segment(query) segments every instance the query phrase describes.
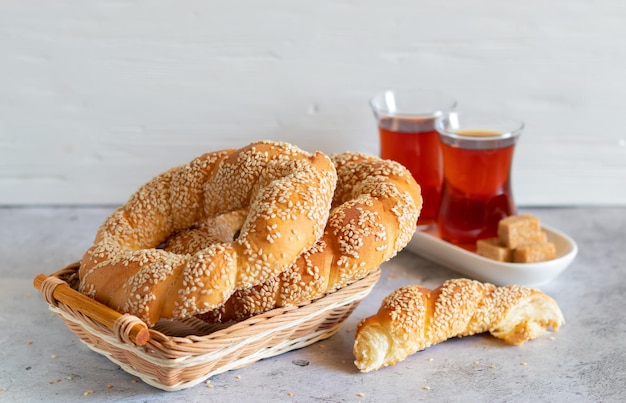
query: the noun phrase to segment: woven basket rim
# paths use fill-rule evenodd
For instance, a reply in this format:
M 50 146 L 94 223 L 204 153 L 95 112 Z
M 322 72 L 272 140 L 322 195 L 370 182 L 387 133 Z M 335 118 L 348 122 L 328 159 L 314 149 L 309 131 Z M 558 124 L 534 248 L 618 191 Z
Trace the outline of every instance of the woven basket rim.
M 380 268 L 376 268 L 366 276 L 319 298 L 296 305 L 287 306 L 273 309 L 242 321 L 223 325 L 212 325 L 195 318 L 190 318 L 180 321 L 167 321 L 165 323 L 186 325 L 192 322 L 191 326 L 195 329 L 202 329 L 201 334 L 189 334 L 185 336 L 179 336 L 168 334 L 160 329 L 160 322 L 149 330 L 151 337 L 145 348 L 156 351 L 179 351 L 181 356 L 196 355 L 197 345 L 209 343 L 215 340 L 249 337 L 251 327 L 263 328 L 267 321 L 278 322 L 282 316 L 290 314 L 290 319 L 285 326 L 289 326 L 293 321 L 292 315 L 305 318 L 309 312 L 325 312 L 333 309 L 335 305 L 348 303 L 352 300 L 361 300 L 369 293 L 380 277 Z M 88 320 L 89 318 L 79 313 L 62 303 L 58 303 L 58 308 L 67 311 L 84 325 L 92 327 L 94 331 L 106 335 L 106 331 L 96 323 Z M 67 282 L 64 278 L 71 278 L 77 276 L 78 262 L 70 265 L 50 275 Z M 131 350 L 138 348 L 132 344 L 128 346 Z M 115 335 L 110 334 L 111 339 L 115 339 Z M 277 327 L 273 322 L 272 327 Z M 67 283 L 72 286 L 71 282 Z

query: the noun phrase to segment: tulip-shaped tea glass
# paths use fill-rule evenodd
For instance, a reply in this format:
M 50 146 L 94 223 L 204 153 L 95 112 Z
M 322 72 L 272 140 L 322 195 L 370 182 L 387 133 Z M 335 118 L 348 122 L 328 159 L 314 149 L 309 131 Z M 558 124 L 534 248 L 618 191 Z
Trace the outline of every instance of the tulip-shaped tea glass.
M 420 185 L 423 202 L 422 209 L 417 223 L 419 228 L 423 229 L 432 226 L 436 222 L 440 199 L 443 176 L 443 170 L 439 136 L 434 126 L 436 119 L 447 116 L 456 107 L 456 101 L 447 95 L 434 91 L 387 91 L 374 96 L 370 101 L 370 105 L 377 120 L 380 137 L 380 158 L 394 160 L 405 166 L 412 174 L 416 181 Z
M 516 213 L 511 184 L 511 167 L 515 145 L 524 127 L 523 122 L 494 114 L 479 115 L 454 112 L 436 121 L 435 126 L 441 141 L 444 170 L 442 194 L 437 223 L 440 236 L 446 241 L 473 249 L 477 240 L 497 236 L 498 222 L 503 218 Z

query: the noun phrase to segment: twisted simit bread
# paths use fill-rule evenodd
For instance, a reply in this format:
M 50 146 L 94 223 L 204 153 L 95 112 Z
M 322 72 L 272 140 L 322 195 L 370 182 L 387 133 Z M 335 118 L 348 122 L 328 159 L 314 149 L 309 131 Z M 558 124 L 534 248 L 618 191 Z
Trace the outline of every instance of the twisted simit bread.
M 408 243 L 414 233 L 422 202 L 419 187 L 407 169 L 395 162 L 355 153 L 344 153 L 330 156 L 337 170 L 337 181 L 332 210 L 323 235 L 314 246 L 305 252 L 285 271 L 257 286 L 236 291 L 223 306 L 199 316 L 204 320 L 211 322 L 225 322 L 231 320 L 240 320 L 278 307 L 297 304 L 317 298 L 364 277 L 381 264 L 392 257 Z M 204 242 L 211 242 L 210 227 L 193 229 L 195 234 L 179 234 L 187 240 L 200 238 L 202 233 L 207 234 Z M 202 242 L 195 244 L 188 242 L 186 251 L 192 253 Z M 181 237 L 170 241 L 181 247 Z M 229 233 L 235 232 L 231 227 Z
M 459 337 L 488 332 L 509 344 L 518 345 L 527 340 L 538 337 L 547 326 L 557 330 L 564 321 L 561 311 L 554 300 L 539 290 L 518 286 L 497 287 L 491 284 L 465 279 L 447 280 L 442 286 L 434 290 L 419 286 L 411 286 L 399 288 L 384 299 L 377 314 L 362 320 L 357 327 L 354 346 L 355 364 L 363 373 L 396 363 L 416 352 L 455 336 Z
M 311 155 L 287 143 L 257 142 L 238 150 L 228 150 L 204 154 L 185 165 L 173 168 L 157 176 L 138 190 L 125 205 L 116 210 L 98 230 L 93 246 L 83 256 L 79 273 L 81 291 L 118 311 L 135 315 L 151 326 L 161 318 L 180 319 L 211 310 L 222 304 L 237 289 L 255 286 L 283 271 L 304 251 L 311 247 L 323 233 L 336 183 L 336 172 L 330 159 L 321 153 Z M 245 208 L 250 210 L 235 241 L 214 243 L 192 254 L 179 254 L 157 248 L 171 235 L 213 217 Z
M 398 163 L 370 156 L 348 152 L 331 156 L 337 171 L 337 181 L 332 210 L 322 238 L 310 249 L 302 254 L 293 265 L 285 271 L 256 287 L 239 290 L 222 306 L 201 316 L 205 320 L 213 322 L 224 322 L 230 320 L 241 320 L 277 307 L 293 305 L 315 299 L 364 277 L 405 247 L 414 233 L 422 202 L 419 187 L 408 170 Z

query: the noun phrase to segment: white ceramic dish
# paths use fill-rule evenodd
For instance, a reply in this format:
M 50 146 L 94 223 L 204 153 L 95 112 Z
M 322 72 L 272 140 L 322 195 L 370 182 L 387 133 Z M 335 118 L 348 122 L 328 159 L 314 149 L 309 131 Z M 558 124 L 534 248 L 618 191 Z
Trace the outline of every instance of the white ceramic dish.
M 425 231 L 416 231 L 406 249 L 459 273 L 474 279 L 499 285 L 513 285 L 538 286 L 549 282 L 567 268 L 577 255 L 578 247 L 575 241 L 564 233 L 552 228 L 543 226 L 549 240 L 555 244 L 557 257 L 549 261 L 534 263 L 510 263 L 491 260 L 442 240 L 438 237 L 436 229 Z

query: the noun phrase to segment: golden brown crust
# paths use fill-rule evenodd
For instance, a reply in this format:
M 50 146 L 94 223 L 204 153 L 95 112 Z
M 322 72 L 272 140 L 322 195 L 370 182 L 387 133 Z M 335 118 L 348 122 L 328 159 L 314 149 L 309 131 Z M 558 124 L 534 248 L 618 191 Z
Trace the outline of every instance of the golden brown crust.
M 560 309 L 554 300 L 539 290 L 520 286 L 497 287 L 491 284 L 467 279 L 447 280 L 442 286 L 434 290 L 419 286 L 410 286 L 399 288 L 384 299 L 379 310 L 376 314 L 361 321 L 357 328 L 354 346 L 355 363 L 361 371 L 366 372 L 397 363 L 414 353 L 453 337 L 459 337 L 488 332 L 510 344 L 517 345 L 537 337 L 549 326 L 556 330 L 564 321 Z
M 292 264 L 299 255 L 313 245 L 323 232 L 336 182 L 336 172 L 330 159 L 321 153 L 309 154 L 292 145 L 265 141 L 253 143 L 239 150 L 227 150 L 204 154 L 185 165 L 173 168 L 157 176 L 139 189 L 126 204 L 115 211 L 102 225 L 91 248 L 83 256 L 80 271 L 80 290 L 118 311 L 134 314 L 151 326 L 161 318 L 178 319 L 208 311 L 220 305 L 237 289 L 252 287 L 276 275 Z M 180 254 L 156 248 L 172 235 L 210 218 L 249 207 L 249 211 L 238 238 L 234 241 L 213 243 L 193 254 Z
M 320 297 L 368 274 L 405 247 L 414 233 L 422 202 L 419 187 L 408 170 L 398 163 L 366 155 L 347 152 L 331 156 L 336 167 L 338 180 L 332 210 L 322 238 L 311 248 L 300 256 L 290 268 L 260 285 L 252 288 L 239 290 L 220 308 L 200 316 L 211 323 L 232 320 L 242 320 L 253 315 L 281 306 L 293 305 Z

